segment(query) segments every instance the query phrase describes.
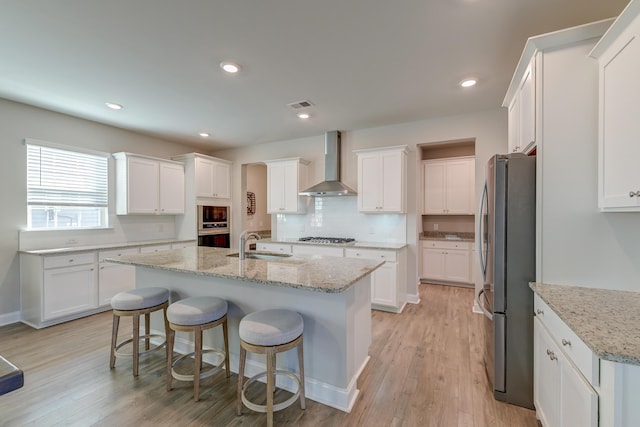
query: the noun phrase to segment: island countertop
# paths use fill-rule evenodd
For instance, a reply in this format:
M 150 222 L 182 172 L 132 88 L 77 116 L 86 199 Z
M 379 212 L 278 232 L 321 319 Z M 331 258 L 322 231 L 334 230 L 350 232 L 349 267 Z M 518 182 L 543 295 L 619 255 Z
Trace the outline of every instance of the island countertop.
M 229 255 L 237 252 L 237 250 L 206 247 L 191 247 L 150 253 L 129 255 L 106 259 L 110 262 L 199 275 L 234 279 L 269 285 L 280 286 L 327 293 L 338 293 L 344 291 L 359 280 L 385 263 L 375 260 L 320 256 L 304 256 L 296 255 L 275 260 L 267 260 L 247 258 L 243 260 Z
M 640 365 L 640 292 L 611 290 L 539 283 L 531 283 L 530 286 L 549 306 L 584 342 L 599 358 L 611 361 L 636 365 Z

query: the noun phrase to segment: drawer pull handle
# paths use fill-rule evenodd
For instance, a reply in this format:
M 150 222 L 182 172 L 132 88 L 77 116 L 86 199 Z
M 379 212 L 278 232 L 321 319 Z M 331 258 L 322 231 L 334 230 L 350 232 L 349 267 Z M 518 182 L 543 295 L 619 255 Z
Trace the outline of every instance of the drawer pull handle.
M 74 259 L 69 259 L 70 264 L 72 262 L 74 262 Z
M 554 352 L 548 349 L 547 350 L 547 355 L 549 356 L 550 360 L 557 360 L 557 358 L 554 353 Z
M 544 311 L 540 309 L 537 309 L 536 312 L 536 314 L 540 315 L 544 315 Z
M 563 338 L 561 342 L 562 342 L 563 346 L 571 346 L 571 341 L 567 340 Z

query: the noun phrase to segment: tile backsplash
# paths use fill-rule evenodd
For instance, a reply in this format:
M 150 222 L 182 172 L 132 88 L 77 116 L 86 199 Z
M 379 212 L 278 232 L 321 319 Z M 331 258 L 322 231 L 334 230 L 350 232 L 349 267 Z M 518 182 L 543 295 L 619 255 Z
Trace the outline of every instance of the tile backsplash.
M 279 240 L 288 239 L 296 239 L 300 237 L 307 236 L 350 237 L 360 241 L 394 243 L 406 243 L 406 214 L 366 214 L 358 212 L 357 197 L 346 196 L 348 197 L 316 197 L 310 199 L 307 214 L 302 215 L 280 214 L 276 215 L 276 232 L 274 238 Z

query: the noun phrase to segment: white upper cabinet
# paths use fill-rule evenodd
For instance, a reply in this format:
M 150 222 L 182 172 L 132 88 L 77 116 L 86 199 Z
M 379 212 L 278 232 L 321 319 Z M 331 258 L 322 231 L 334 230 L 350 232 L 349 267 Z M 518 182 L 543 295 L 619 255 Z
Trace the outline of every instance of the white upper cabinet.
M 195 174 L 196 197 L 205 197 L 230 199 L 230 162 L 198 156 L 195 159 Z
M 267 210 L 269 214 L 287 213 L 292 214 L 304 213 L 306 210 L 306 196 L 300 196 L 297 194 L 307 188 L 307 168 L 308 162 L 299 158 L 284 159 L 265 161 L 267 168 Z
M 451 215 L 471 215 L 475 214 L 474 195 L 475 171 L 475 157 L 464 157 L 423 161 L 423 186 L 424 190 L 423 203 L 423 214 L 438 215 L 446 214 Z
M 640 73 L 640 2 L 631 2 L 591 52 L 591 56 L 597 58 L 599 63 L 599 142 L 598 207 L 604 211 L 640 211 L 640 168 L 637 163 L 640 156 L 640 82 L 637 78 Z
M 516 76 L 514 78 L 519 77 L 518 86 L 511 96 L 511 99 L 504 101 L 508 109 L 508 127 L 509 125 L 508 138 L 509 152 L 527 152 L 535 145 L 536 139 L 536 97 L 535 70 L 536 58 L 534 55 L 531 59 L 522 76 Z
M 184 214 L 184 169 L 182 163 L 127 153 L 116 153 L 112 155 L 116 160 L 116 211 L 118 215 L 133 214 Z
M 358 166 L 358 183 L 357 188 L 358 196 L 358 207 L 361 212 L 374 213 L 406 213 L 406 145 L 375 149 L 357 150 Z

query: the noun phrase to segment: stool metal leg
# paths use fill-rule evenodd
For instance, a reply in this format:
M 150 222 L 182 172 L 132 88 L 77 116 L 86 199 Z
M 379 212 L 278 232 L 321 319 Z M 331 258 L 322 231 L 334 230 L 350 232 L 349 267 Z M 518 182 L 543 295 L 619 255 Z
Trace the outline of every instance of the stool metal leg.
M 242 394 L 244 375 L 245 365 L 247 354 L 247 350 L 241 346 L 240 349 L 240 357 L 238 375 L 237 401 L 237 415 L 242 415 L 242 409 L 243 405 L 242 398 Z
M 113 314 L 112 337 L 111 341 L 110 362 L 110 369 L 113 369 L 115 366 L 116 355 L 115 354 L 115 350 L 117 343 L 117 335 L 118 333 L 120 316 Z

